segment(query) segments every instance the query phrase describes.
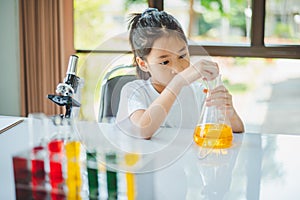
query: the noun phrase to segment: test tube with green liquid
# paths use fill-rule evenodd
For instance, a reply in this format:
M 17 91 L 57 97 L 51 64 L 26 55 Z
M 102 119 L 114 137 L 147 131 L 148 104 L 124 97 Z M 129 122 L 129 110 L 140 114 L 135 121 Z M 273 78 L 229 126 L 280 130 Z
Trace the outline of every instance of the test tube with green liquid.
M 107 175 L 107 186 L 108 198 L 109 200 L 113 200 L 117 199 L 118 195 L 117 177 L 117 173 L 115 170 L 111 169 L 107 166 L 106 177 Z M 111 164 L 116 164 L 116 155 L 114 152 L 110 152 L 105 155 L 106 159 L 106 163 Z
M 100 183 L 99 182 L 99 176 L 97 161 L 97 155 L 96 151 L 91 151 L 86 153 L 87 161 L 87 165 L 86 163 L 87 169 L 88 180 L 89 192 L 89 198 L 92 199 L 98 199 L 100 195 L 99 188 Z

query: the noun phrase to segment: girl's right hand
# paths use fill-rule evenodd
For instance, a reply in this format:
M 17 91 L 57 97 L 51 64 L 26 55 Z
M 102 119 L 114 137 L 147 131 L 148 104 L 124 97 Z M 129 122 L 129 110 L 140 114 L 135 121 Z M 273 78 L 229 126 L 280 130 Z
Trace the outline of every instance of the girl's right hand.
M 195 68 L 195 70 L 199 72 L 202 76 L 203 77 L 199 77 L 205 80 L 212 80 L 216 78 L 219 74 L 219 68 L 217 63 L 209 60 L 202 59 L 193 65 L 191 66 Z
M 187 68 L 178 74 L 183 82 L 184 85 L 188 85 L 197 80 L 201 78 L 204 80 L 212 80 L 216 78 L 218 76 L 219 72 L 219 68 L 217 63 L 207 60 L 202 59 L 194 64 L 192 64 Z

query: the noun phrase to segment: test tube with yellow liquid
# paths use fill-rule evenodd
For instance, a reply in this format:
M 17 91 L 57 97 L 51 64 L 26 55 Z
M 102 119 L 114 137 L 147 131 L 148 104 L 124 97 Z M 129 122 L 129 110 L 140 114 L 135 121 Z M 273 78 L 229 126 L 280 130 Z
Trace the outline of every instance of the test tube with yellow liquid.
M 232 129 L 228 118 L 226 115 L 225 109 L 218 108 L 215 106 L 209 106 L 205 103 L 204 103 L 201 114 L 200 118 L 197 125 L 194 130 L 194 140 L 196 144 L 202 147 L 209 148 L 228 148 L 232 145 L 233 137 Z M 220 75 L 215 79 L 207 82 L 208 89 L 207 93 L 207 97 L 211 96 L 211 91 L 218 86 L 222 84 L 221 75 Z
M 126 172 L 126 178 L 127 192 L 127 196 L 128 200 L 134 200 L 136 197 L 135 180 L 135 175 L 131 172 Z M 134 166 L 138 161 L 140 159 L 139 154 L 133 153 L 127 153 L 125 156 L 125 162 L 127 166 Z
M 88 196 L 87 191 L 83 187 L 85 184 L 84 172 L 85 168 L 83 166 L 83 162 L 85 153 L 81 143 L 77 135 L 74 127 L 74 123 L 75 123 L 74 119 L 64 119 L 64 131 L 66 135 L 65 143 L 64 147 L 65 163 L 65 173 L 66 193 L 67 199 L 76 199 L 78 200 L 86 198 Z
M 67 173 L 66 183 L 68 190 L 67 195 L 68 199 L 81 199 L 81 192 L 82 180 L 81 175 L 80 154 L 80 147 L 81 145 L 79 141 L 68 141 L 65 146 L 66 157 L 67 161 Z

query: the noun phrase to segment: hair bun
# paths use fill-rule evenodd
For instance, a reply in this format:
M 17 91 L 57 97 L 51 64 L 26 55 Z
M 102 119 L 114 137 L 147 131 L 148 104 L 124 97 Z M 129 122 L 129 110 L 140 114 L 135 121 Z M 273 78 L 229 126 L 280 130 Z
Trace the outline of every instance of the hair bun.
M 142 14 L 141 16 L 143 17 L 147 15 L 152 14 L 154 12 L 158 12 L 160 11 L 156 8 L 147 8 Z

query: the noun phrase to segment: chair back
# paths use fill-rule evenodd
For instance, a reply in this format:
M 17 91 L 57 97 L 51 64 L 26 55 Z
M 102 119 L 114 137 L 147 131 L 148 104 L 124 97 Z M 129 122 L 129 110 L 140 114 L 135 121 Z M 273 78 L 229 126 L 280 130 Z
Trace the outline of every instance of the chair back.
M 124 74 L 124 71 L 133 70 L 135 69 L 135 67 L 131 65 L 121 65 L 114 68 L 106 74 L 102 82 L 101 88 L 100 101 L 99 112 L 98 121 L 101 122 L 113 122 L 115 118 L 118 111 L 120 96 L 121 91 L 124 85 L 129 82 L 137 79 L 135 74 Z M 113 74 L 117 74 L 114 77 Z

